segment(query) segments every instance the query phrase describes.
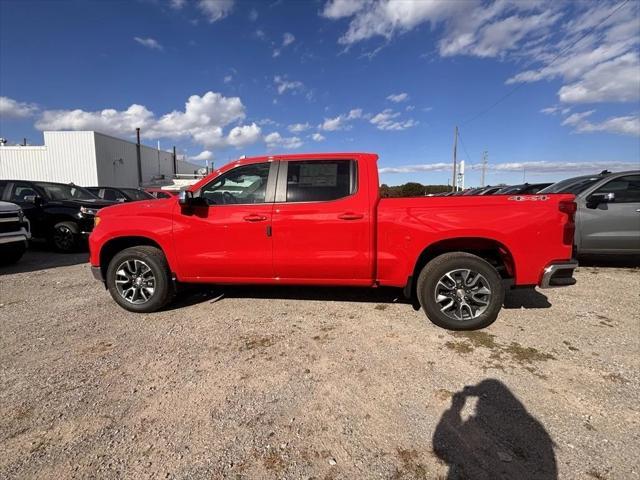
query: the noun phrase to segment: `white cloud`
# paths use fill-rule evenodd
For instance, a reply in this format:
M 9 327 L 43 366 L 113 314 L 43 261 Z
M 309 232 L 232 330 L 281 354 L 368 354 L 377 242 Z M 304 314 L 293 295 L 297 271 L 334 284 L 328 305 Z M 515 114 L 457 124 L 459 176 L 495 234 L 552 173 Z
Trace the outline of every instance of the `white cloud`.
M 230 75 L 226 75 L 223 79 L 224 83 L 229 83 L 233 80 L 233 76 L 229 74 Z
M 392 94 L 386 97 L 386 99 L 395 103 L 400 103 L 408 100 L 409 96 L 408 94 L 403 92 L 404 93 Z
M 259 15 L 257 10 L 254 8 L 250 10 L 249 16 L 249 20 L 253 22 L 255 22 L 258 18 Z
M 351 109 L 347 114 L 341 114 L 336 117 L 332 118 L 325 118 L 322 124 L 317 128 L 327 131 L 347 130 L 351 128 L 350 121 L 355 119 L 359 119 L 363 117 L 363 113 L 362 109 Z
M 213 154 L 210 150 L 205 150 L 200 153 L 199 154 L 189 158 L 190 160 L 197 161 L 205 161 L 212 160 L 213 158 Z
M 30 117 L 37 111 L 37 107 L 33 104 L 17 101 L 8 97 L 0 96 L 0 117 L 5 119 L 12 118 L 18 119 Z
M 277 132 L 273 132 L 263 137 L 266 143 L 268 148 L 273 148 L 280 147 L 288 149 L 295 149 L 301 147 L 303 144 L 302 140 L 298 137 L 283 137 Z
M 559 90 L 558 95 L 561 102 L 570 103 L 622 102 L 632 102 L 640 100 L 640 56 L 636 53 L 627 53 L 613 60 L 601 63 L 585 73 L 580 81 L 564 86 Z
M 330 19 L 337 19 L 351 16 L 365 7 L 369 0 L 330 0 L 326 3 L 321 15 Z
M 198 9 L 204 14 L 209 23 L 213 23 L 224 18 L 230 14 L 234 6 L 234 0 L 199 0 L 197 4 Z
M 534 161 L 532 162 L 517 162 L 497 164 L 488 164 L 487 169 L 499 172 L 521 172 L 525 169 L 527 173 L 591 173 L 601 171 L 605 169 L 614 170 L 626 170 L 637 169 L 637 163 L 628 162 L 612 161 L 569 162 Z M 433 164 L 423 164 L 409 165 L 397 167 L 387 167 L 379 168 L 379 173 L 384 174 L 398 174 L 439 171 L 451 171 L 451 163 L 435 163 Z M 466 168 L 479 168 L 482 164 L 475 164 Z
M 137 127 L 141 128 L 141 135 L 145 138 L 161 138 L 178 139 L 187 138 L 207 148 L 242 147 L 258 141 L 261 135 L 261 128 L 255 123 L 248 125 L 235 125 L 226 135 L 224 129 L 245 118 L 245 108 L 239 97 L 225 97 L 221 94 L 210 91 L 201 96 L 193 94 L 186 102 L 184 111 L 175 110 L 158 118 L 144 106 L 135 104 L 125 110 L 107 109 L 91 112 L 78 109 L 74 110 L 45 110 L 34 126 L 41 130 L 94 130 L 118 136 L 131 137 Z
M 276 75 L 274 78 L 274 83 L 275 81 L 277 92 L 281 95 L 289 91 L 295 92 L 303 89 L 304 87 L 303 83 L 299 81 L 292 81 L 288 80 L 285 76 Z
M 396 119 L 401 115 L 399 112 L 395 112 L 390 109 L 386 109 L 371 118 L 370 122 L 380 130 L 389 130 L 398 131 L 407 129 L 417 125 L 419 123 L 411 119 L 402 121 Z
M 170 0 L 170 4 L 171 8 L 175 9 L 179 9 L 183 8 L 186 3 L 186 0 Z
M 163 46 L 156 40 L 152 38 L 148 37 L 149 38 L 143 38 L 135 36 L 134 40 L 141 45 L 147 47 L 145 48 L 153 49 L 161 51 L 163 50 Z
M 563 121 L 562 125 L 574 127 L 575 133 L 583 133 L 604 132 L 623 135 L 640 136 L 640 117 L 637 115 L 632 115 L 616 117 L 611 117 L 601 122 L 590 122 L 587 117 L 590 117 L 594 112 L 594 110 L 572 114 Z
M 283 35 L 283 39 L 282 46 L 285 47 L 291 44 L 295 41 L 295 36 L 292 34 L 288 32 L 285 32 Z
M 325 139 L 325 138 L 322 134 L 315 132 L 317 133 L 312 134 L 311 137 L 314 141 L 319 142 L 324 141 Z
M 295 40 L 295 36 L 289 32 L 285 32 L 283 35 L 283 40 L 281 46 L 282 47 L 276 48 L 274 49 L 272 55 L 274 58 L 279 57 L 282 52 L 283 49 L 292 44 Z
M 297 123 L 288 126 L 288 130 L 293 133 L 299 133 L 307 130 L 312 127 L 309 123 Z

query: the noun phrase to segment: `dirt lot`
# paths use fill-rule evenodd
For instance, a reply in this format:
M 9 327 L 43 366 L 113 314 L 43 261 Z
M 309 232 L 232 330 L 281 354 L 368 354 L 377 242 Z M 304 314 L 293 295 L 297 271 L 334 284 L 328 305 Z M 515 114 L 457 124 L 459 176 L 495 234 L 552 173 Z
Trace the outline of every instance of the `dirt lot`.
M 65 256 L 35 250 L 14 268 L 0 270 L 0 478 L 290 478 L 345 479 L 368 478 L 408 479 L 449 478 L 631 479 L 640 477 L 640 270 L 581 266 L 576 287 L 540 292 L 513 292 L 507 299 L 507 307 L 490 329 L 469 334 L 449 333 L 430 324 L 422 313 L 397 300 L 395 290 L 226 288 L 188 291 L 172 309 L 157 314 L 135 315 L 118 308 L 101 285 L 91 280 L 85 254 Z

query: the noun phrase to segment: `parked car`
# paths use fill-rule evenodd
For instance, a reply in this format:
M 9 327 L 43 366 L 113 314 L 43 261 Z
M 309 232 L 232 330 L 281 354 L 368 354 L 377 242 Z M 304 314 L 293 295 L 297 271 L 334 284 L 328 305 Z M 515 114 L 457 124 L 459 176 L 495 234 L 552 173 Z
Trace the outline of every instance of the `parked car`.
M 84 187 L 89 191 L 96 196 L 104 200 L 118 202 L 127 202 L 145 200 L 150 200 L 156 198 L 140 188 L 118 187 Z
M 155 198 L 162 199 L 171 198 L 179 194 L 179 190 L 170 190 L 158 188 L 146 188 L 144 191 L 151 195 Z
M 598 175 L 576 177 L 558 182 L 537 193 L 541 194 L 570 193 L 575 194 L 577 206 L 575 244 L 575 249 L 578 255 L 593 254 L 640 254 L 640 170 L 615 173 L 603 172 Z
M 18 205 L 11 203 L 0 201 L 0 265 L 8 265 L 17 262 L 23 255 L 27 248 L 29 239 L 31 238 L 29 222 L 22 210 Z
M 0 180 L 0 199 L 18 204 L 23 210 L 31 225 L 31 232 L 33 237 L 46 239 L 59 251 L 67 252 L 74 251 L 78 246 L 82 238 L 86 238 L 92 229 L 95 215 L 100 208 L 116 204 L 101 200 L 85 189 L 76 185 L 46 182 L 19 180 Z
M 572 195 L 548 195 L 543 202 L 520 201 L 504 196 L 488 198 L 448 197 L 380 198 L 376 154 L 353 153 L 349 154 L 307 154 L 246 158 L 230 163 L 185 190 L 173 201 L 120 204 L 99 212 L 89 241 L 91 270 L 95 278 L 104 282 L 116 303 L 133 312 L 153 312 L 168 304 L 174 296 L 175 282 L 359 286 L 366 287 L 385 286 L 400 287 L 416 306 L 421 306 L 436 325 L 459 330 L 482 328 L 493 322 L 502 308 L 505 278 L 519 286 L 561 286 L 576 283 L 571 274 L 578 264 L 572 260 L 574 202 Z
M 503 187 L 494 194 L 534 194 L 547 187 L 553 184 L 549 183 L 539 183 L 533 184 L 525 183 L 523 184 Z

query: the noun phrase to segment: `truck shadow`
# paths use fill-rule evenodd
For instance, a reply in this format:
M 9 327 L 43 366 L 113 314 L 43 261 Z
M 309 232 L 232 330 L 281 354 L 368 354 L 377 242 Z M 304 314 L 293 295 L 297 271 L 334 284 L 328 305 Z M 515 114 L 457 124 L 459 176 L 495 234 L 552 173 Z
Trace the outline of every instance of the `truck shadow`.
M 231 286 L 197 285 L 181 285 L 176 301 L 169 305 L 166 309 L 170 310 L 206 302 L 215 302 L 230 298 L 249 299 L 267 299 L 321 301 L 390 304 L 394 303 L 411 306 L 412 302 L 404 297 L 401 289 L 388 287 L 370 288 L 345 287 L 293 286 L 235 285 Z M 524 308 L 528 309 L 547 308 L 552 307 L 546 296 L 533 289 L 519 289 L 517 290 L 507 290 L 504 303 L 504 308 L 515 309 Z
M 453 394 L 450 407 L 442 414 L 432 437 L 433 453 L 449 466 L 447 480 L 461 479 L 488 480 L 499 478 L 530 480 L 553 480 L 558 478 L 557 465 L 554 450 L 554 443 L 543 425 L 527 411 L 525 407 L 506 385 L 495 379 L 485 379 L 476 385 L 468 386 Z M 476 402 L 474 411 L 469 411 L 472 402 Z
M 581 267 L 599 267 L 622 268 L 640 268 L 640 255 L 585 255 L 583 256 L 579 256 L 578 260 Z
M 89 259 L 89 255 L 86 248 L 81 249 L 77 252 L 71 253 L 60 253 L 52 250 L 43 242 L 32 242 L 22 258 L 17 263 L 6 266 L 0 266 L 0 276 L 8 274 L 24 273 L 55 268 L 87 263 Z

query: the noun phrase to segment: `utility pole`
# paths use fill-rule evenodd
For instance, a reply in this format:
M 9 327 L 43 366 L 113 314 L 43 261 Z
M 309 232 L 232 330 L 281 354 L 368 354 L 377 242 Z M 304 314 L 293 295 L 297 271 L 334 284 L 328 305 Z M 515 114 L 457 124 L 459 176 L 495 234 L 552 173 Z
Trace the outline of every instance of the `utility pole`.
M 488 162 L 488 152 L 484 150 L 483 155 L 482 163 L 481 178 L 481 187 L 485 187 L 485 180 L 486 170 Z
M 457 192 L 457 179 L 456 175 L 457 165 L 457 148 L 458 132 L 458 128 L 459 127 L 455 126 L 454 133 L 453 156 L 453 171 L 452 180 L 453 192 Z
M 138 177 L 138 185 L 139 187 L 142 183 L 143 178 L 142 175 L 141 151 L 140 136 L 140 128 L 136 128 L 136 150 Z

